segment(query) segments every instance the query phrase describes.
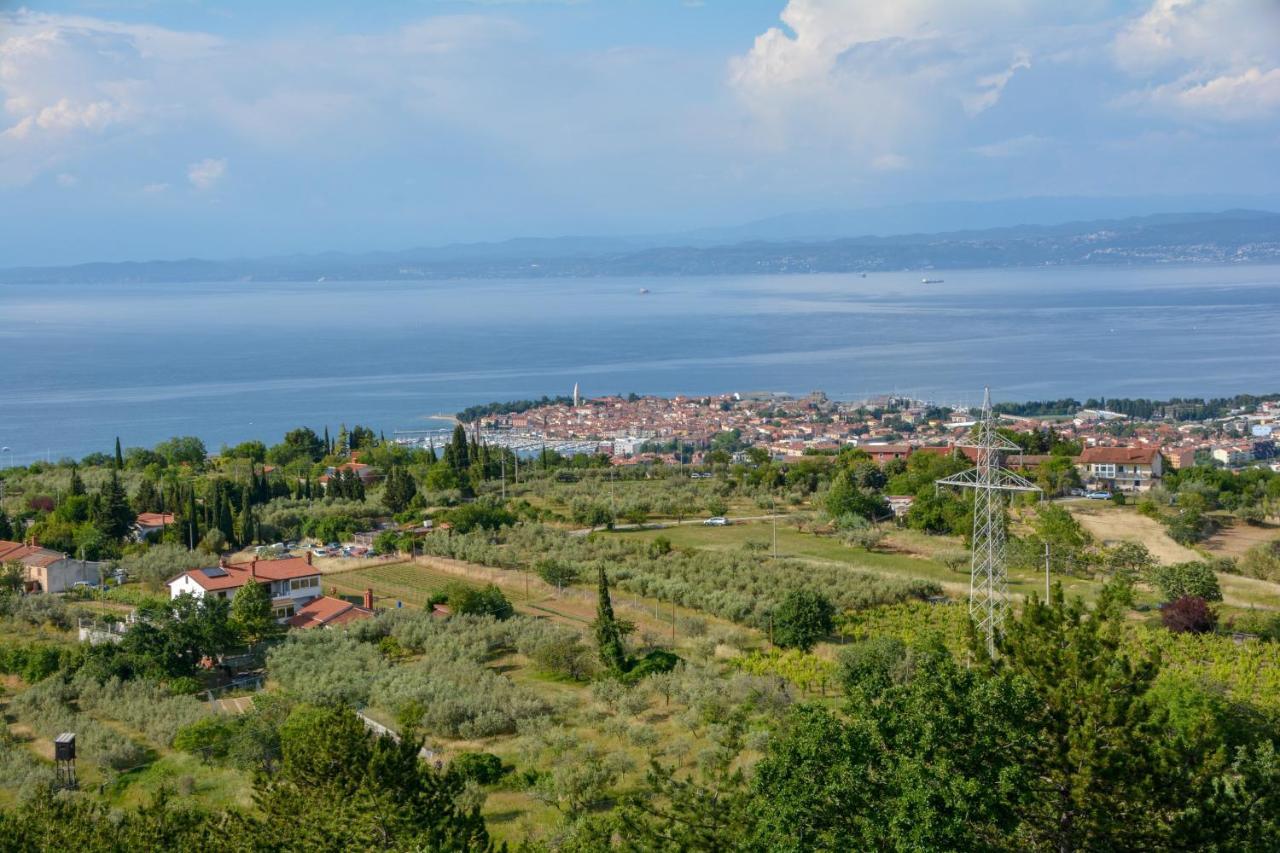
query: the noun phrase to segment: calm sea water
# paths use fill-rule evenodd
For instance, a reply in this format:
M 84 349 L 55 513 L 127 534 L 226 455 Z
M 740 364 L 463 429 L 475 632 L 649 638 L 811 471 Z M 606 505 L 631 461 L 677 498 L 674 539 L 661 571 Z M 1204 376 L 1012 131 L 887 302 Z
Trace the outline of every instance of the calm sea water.
M 292 426 L 363 423 L 383 430 L 436 426 L 425 417 L 485 401 L 569 393 L 577 381 L 585 395 L 630 392 L 663 394 L 764 390 L 799 392 L 821 389 L 840 399 L 894 391 L 950 402 L 974 402 L 988 383 L 997 400 L 1055 397 L 1209 395 L 1280 390 L 1280 266 L 930 272 L 944 283 L 922 285 L 920 273 L 754 277 L 361 283 L 262 283 L 0 286 L 0 445 L 12 448 L 12 462 L 108 450 L 117 434 L 126 446 L 148 445 L 178 433 L 200 435 L 211 448 L 256 436 L 271 443 Z

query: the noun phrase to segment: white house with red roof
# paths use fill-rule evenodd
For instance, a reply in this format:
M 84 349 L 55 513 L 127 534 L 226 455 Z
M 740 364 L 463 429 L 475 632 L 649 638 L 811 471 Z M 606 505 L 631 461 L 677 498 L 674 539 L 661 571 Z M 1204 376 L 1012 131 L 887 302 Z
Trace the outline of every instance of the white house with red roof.
M 268 585 L 276 618 L 283 620 L 293 617 L 300 607 L 321 596 L 321 576 L 308 555 L 304 558 L 287 558 L 275 560 L 253 560 L 246 563 L 230 564 L 222 561 L 215 567 L 191 569 L 178 575 L 167 582 L 172 599 L 187 593 L 199 599 L 209 595 L 231 599 L 241 587 L 251 581 Z
M 1076 463 L 1082 478 L 1086 484 L 1118 491 L 1145 491 L 1162 479 L 1163 465 L 1159 448 L 1151 446 L 1089 447 L 1077 458 Z

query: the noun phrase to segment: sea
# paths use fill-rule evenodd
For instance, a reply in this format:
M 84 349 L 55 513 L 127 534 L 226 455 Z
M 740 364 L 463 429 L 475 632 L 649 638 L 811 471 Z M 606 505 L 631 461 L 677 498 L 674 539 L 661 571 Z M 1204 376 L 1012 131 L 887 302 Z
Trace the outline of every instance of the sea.
M 570 394 L 576 382 L 584 395 L 823 391 L 836 400 L 897 393 L 948 404 L 975 404 L 987 385 L 996 401 L 1052 398 L 1210 396 L 1280 391 L 1280 266 L 1171 266 L 1010 269 L 823 275 L 291 283 L 251 282 L 0 285 L 0 448 L 0 466 L 110 451 L 117 436 L 127 446 L 150 446 L 173 435 L 199 435 L 211 450 L 254 437 L 273 444 L 290 428 L 362 424 L 387 433 L 443 426 L 435 417 L 483 402 Z

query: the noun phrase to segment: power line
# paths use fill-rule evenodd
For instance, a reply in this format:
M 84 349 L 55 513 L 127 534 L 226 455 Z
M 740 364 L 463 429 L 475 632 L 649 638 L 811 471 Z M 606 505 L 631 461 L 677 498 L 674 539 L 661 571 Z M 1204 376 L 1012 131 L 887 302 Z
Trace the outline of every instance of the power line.
M 974 508 L 969 613 L 986 639 L 989 654 L 994 656 L 996 636 L 1001 633 L 1008 610 L 1007 569 L 1005 558 L 1006 535 L 1004 506 L 1006 492 L 1040 492 L 1039 488 L 1018 474 L 1001 467 L 1003 454 L 1021 448 L 998 432 L 991 405 L 989 389 L 984 389 L 982 410 L 970 438 L 957 444 L 977 451 L 976 467 L 953 476 L 937 480 L 936 484 L 972 489 L 974 493 Z

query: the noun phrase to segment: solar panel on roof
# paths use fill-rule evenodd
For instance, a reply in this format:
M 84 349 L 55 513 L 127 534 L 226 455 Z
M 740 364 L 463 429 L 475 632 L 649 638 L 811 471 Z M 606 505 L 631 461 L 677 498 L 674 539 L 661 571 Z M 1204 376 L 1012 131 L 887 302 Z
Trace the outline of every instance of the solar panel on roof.
M 213 567 L 209 568 L 203 568 L 200 570 L 205 576 L 211 578 L 224 577 L 228 574 L 222 567 Z

